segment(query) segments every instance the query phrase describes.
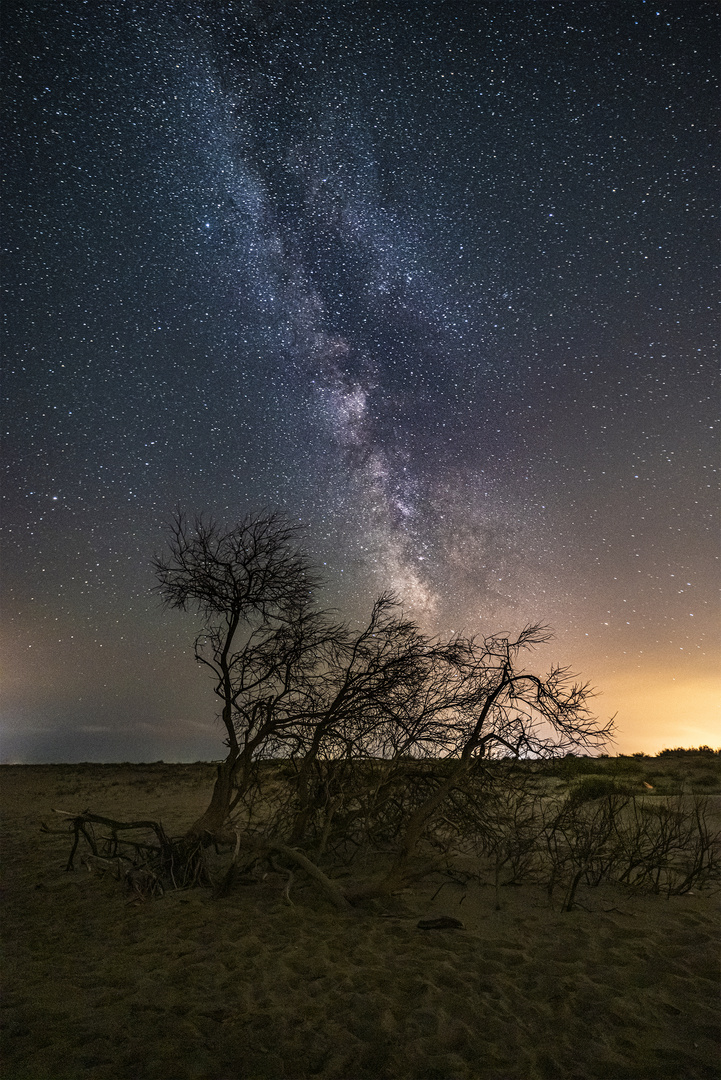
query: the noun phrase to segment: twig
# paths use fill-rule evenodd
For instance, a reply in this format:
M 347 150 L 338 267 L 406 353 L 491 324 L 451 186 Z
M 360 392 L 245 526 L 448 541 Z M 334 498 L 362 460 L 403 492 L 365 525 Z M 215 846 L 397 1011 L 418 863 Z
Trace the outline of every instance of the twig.
M 430 902 L 432 903 L 441 891 L 443 887 L 450 882 L 444 881 L 440 885 L 436 891 L 431 898 Z
M 290 897 L 290 889 L 294 883 L 295 877 L 293 871 L 287 868 L 280 866 L 271 854 L 269 861 L 272 867 L 276 872 L 285 874 L 287 878 L 283 896 L 289 906 L 294 906 L 293 902 Z

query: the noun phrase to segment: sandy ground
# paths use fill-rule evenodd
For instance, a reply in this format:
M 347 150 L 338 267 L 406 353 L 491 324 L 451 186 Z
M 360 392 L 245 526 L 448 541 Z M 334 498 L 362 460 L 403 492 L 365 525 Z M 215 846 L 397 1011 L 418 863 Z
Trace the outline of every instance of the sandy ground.
M 343 917 L 311 888 L 294 890 L 294 907 L 282 902 L 282 880 L 271 875 L 261 887 L 240 887 L 224 900 L 212 900 L 205 890 L 178 893 L 141 905 L 126 905 L 121 886 L 110 878 L 63 872 L 69 842 L 37 831 L 52 807 L 76 811 L 87 808 L 114 816 L 161 816 L 169 831 L 182 830 L 207 803 L 212 775 L 209 766 L 10 766 L 1 768 L 4 969 L 2 1077 L 13 1080 L 237 1080 L 241 1078 L 353 1080 L 432 1080 L 663 1080 L 719 1077 L 718 896 L 702 893 L 668 899 L 609 889 L 586 890 L 579 898 L 585 907 L 565 915 L 551 909 L 543 891 L 532 887 L 504 889 L 502 911 L 495 911 L 493 888 L 445 885 L 436 897 L 439 880 L 404 894 L 382 912 Z M 466 929 L 422 931 L 415 924 L 428 913 L 460 917 Z

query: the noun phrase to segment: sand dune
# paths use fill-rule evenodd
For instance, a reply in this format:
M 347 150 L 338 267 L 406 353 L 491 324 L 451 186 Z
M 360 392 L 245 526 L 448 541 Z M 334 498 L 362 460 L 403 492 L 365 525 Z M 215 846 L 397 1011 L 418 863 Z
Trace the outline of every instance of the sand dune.
M 451 1080 L 623 1080 L 718 1078 L 718 897 L 705 892 L 667 899 L 608 887 L 587 890 L 580 898 L 584 907 L 564 915 L 550 907 L 544 891 L 533 886 L 503 889 L 503 910 L 494 910 L 494 889 L 433 881 L 359 916 L 341 916 L 311 887 L 295 887 L 292 908 L 282 901 L 283 877 L 271 873 L 259 886 L 240 886 L 227 898 L 213 901 L 206 890 L 174 893 L 149 903 L 129 905 L 118 881 L 62 871 L 68 848 L 66 839 L 37 832 L 50 807 L 162 816 L 168 830 L 182 828 L 208 800 L 210 767 L 35 767 L 2 768 L 5 965 L 3 1076 L 11 1080 L 237 1080 L 241 1078 L 353 1080 L 389 1078 Z M 420 930 L 416 922 L 430 913 L 462 919 L 464 929 Z

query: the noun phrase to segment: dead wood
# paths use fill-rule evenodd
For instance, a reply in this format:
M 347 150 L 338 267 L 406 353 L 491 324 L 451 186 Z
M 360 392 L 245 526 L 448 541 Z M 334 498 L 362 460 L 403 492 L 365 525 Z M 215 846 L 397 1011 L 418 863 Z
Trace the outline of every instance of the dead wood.
M 81 860 L 88 869 L 92 867 L 97 870 L 107 863 L 108 867 L 117 859 L 134 862 L 133 870 L 147 871 L 159 885 L 150 888 L 148 878 L 140 890 L 144 897 L 162 895 L 162 878 L 174 889 L 212 884 L 204 853 L 208 841 L 200 838 L 169 838 L 161 823 L 148 819 L 133 821 L 121 821 L 86 810 L 79 814 L 57 810 L 53 812 L 68 819 L 68 829 L 51 829 L 43 822 L 41 831 L 54 834 L 70 832 L 74 837 L 65 871 L 75 870 L 74 861 L 82 836 L 90 849 L 90 855 L 83 855 Z M 154 833 L 155 842 L 133 839 L 124 834 L 140 830 Z M 104 825 L 111 834 L 96 838 L 93 825 Z M 131 860 L 120 848 L 130 849 L 135 857 Z M 102 844 L 103 856 L 98 850 Z
M 342 891 L 324 874 L 322 870 L 301 852 L 287 845 L 276 840 L 266 841 L 268 851 L 278 853 L 288 860 L 295 863 L 319 884 L 322 890 L 335 907 L 346 913 L 351 913 L 353 909 L 351 904 Z
M 267 858 L 273 863 L 272 858 L 274 854 L 282 856 L 285 860 L 294 864 L 315 881 L 329 900 L 337 909 L 346 913 L 352 913 L 353 907 L 340 888 L 314 863 L 300 851 L 274 838 L 259 836 L 245 836 L 236 830 L 236 842 L 233 858 L 223 880 L 217 887 L 214 896 L 218 898 L 227 895 L 236 879 L 242 855 L 247 867 L 250 862 L 255 863 L 260 859 Z M 284 893 L 287 902 L 291 903 L 289 892 L 294 880 L 293 872 L 283 867 L 281 871 L 287 875 L 287 881 Z
M 126 885 L 132 895 L 126 902 L 127 904 L 138 903 L 143 903 L 156 896 L 161 898 L 165 893 L 161 882 L 156 874 L 147 867 L 139 867 L 128 870 L 125 876 Z
M 125 864 L 129 861 L 126 856 L 119 856 L 109 859 L 90 854 L 81 856 L 81 864 L 85 866 L 89 873 L 98 875 L 102 877 L 106 872 L 111 872 L 114 878 L 119 881 L 125 874 L 129 867 Z

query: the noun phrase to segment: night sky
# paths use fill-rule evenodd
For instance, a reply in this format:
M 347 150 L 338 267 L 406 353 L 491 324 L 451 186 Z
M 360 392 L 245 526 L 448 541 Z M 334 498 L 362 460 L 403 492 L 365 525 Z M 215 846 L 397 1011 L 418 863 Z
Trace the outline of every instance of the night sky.
M 4 7 L 5 478 L 3 486 L 3 761 L 193 760 L 223 756 L 212 685 L 191 658 L 197 619 L 161 610 L 149 564 L 173 510 L 208 511 L 227 521 L 268 506 L 305 525 L 305 547 L 326 573 L 325 602 L 356 622 L 384 587 L 395 589 L 428 633 L 491 633 L 542 620 L 557 632 L 537 661 L 566 663 L 599 688 L 598 714 L 617 715 L 617 753 L 718 742 L 719 638 L 716 452 L 712 432 L 718 396 L 713 348 L 717 248 L 714 124 L 717 118 L 718 8 L 706 0 L 582 2 L 277 0 L 98 3 L 8 0 Z

